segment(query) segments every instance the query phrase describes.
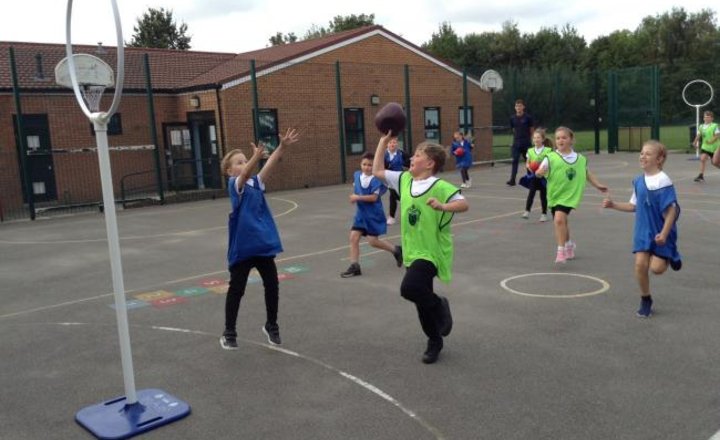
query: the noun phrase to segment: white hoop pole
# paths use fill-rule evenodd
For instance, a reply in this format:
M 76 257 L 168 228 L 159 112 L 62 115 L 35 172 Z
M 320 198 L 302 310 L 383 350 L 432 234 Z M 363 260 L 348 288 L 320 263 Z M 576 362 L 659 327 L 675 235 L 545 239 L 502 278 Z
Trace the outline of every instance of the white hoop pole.
M 68 60 L 70 77 L 75 95 L 83 111 L 93 124 L 95 130 L 100 171 L 107 236 L 110 258 L 115 305 L 126 401 L 127 406 L 138 402 L 135 386 L 124 283 L 116 215 L 114 194 L 107 135 L 107 122 L 119 105 L 124 75 L 124 57 L 122 33 L 116 0 L 111 0 L 114 15 L 118 41 L 117 67 L 115 92 L 113 102 L 109 111 L 93 113 L 88 108 L 80 92 L 72 54 L 71 33 L 72 0 L 68 0 L 66 28 L 66 49 Z
M 699 133 L 700 112 L 700 108 L 709 104 L 713 99 L 714 95 L 714 91 L 711 85 L 706 81 L 700 79 L 696 79 L 691 81 L 687 83 L 683 89 L 682 93 L 682 97 L 685 103 L 690 106 L 695 107 L 696 111 L 696 138 Z M 693 104 L 688 101 L 685 95 L 688 87 L 695 83 L 701 83 L 706 85 L 710 90 L 710 97 L 705 103 L 701 104 Z M 699 158 L 699 154 L 700 144 L 695 147 L 696 151 L 696 158 Z

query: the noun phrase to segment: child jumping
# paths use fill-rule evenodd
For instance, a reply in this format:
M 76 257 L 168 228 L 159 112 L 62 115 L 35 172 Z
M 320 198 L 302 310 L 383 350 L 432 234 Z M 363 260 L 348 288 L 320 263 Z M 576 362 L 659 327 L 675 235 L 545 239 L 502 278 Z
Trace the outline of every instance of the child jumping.
M 587 161 L 584 156 L 575 152 L 573 148 L 574 140 L 574 134 L 572 130 L 566 127 L 558 127 L 555 132 L 555 141 L 556 151 L 549 153 L 540 166 L 536 173 L 538 177 L 547 176 L 547 193 L 548 201 L 553 217 L 557 248 L 555 263 L 563 263 L 575 257 L 576 244 L 571 240 L 569 226 L 568 217 L 571 211 L 577 208 L 582 200 L 587 180 L 596 188 L 603 193 L 607 192 L 607 187 L 599 182 L 587 167 Z
M 472 183 L 468 171 L 472 166 L 473 161 L 472 156 L 472 144 L 464 136 L 462 132 L 456 131 L 453 135 L 453 141 L 451 145 L 451 153 L 455 158 L 456 162 L 456 166 L 460 171 L 462 181 L 461 188 L 470 188 Z
M 279 297 L 279 287 L 275 256 L 283 251 L 279 235 L 271 213 L 264 196 L 266 178 L 278 162 L 285 148 L 299 140 L 299 134 L 293 129 L 288 129 L 284 136 L 280 135 L 280 142 L 263 167 L 256 175 L 251 177 L 259 162 L 265 155 L 264 145 L 251 143 L 253 153 L 249 161 L 239 148 L 227 153 L 221 163 L 222 170 L 229 177 L 228 188 L 232 210 L 229 219 L 228 265 L 231 276 L 225 302 L 225 329 L 219 343 L 223 349 L 232 350 L 238 349 L 236 327 L 236 323 L 241 299 L 244 294 L 250 270 L 256 268 L 262 279 L 265 292 L 266 322 L 261 329 L 271 345 L 281 345 L 281 340 L 277 321 Z
M 443 338 L 452 331 L 452 318 L 448 300 L 434 293 L 433 280 L 436 276 L 443 282 L 451 281 L 454 249 L 450 226 L 454 213 L 468 211 L 468 205 L 458 188 L 446 181 L 439 179 L 435 175 L 444 165 L 446 158 L 445 149 L 440 145 L 426 141 L 419 144 L 416 148 L 407 172 L 384 170 L 382 157 L 392 136 L 389 132 L 379 140 L 372 168 L 374 176 L 386 182 L 389 187 L 400 193 L 401 235 L 404 262 L 407 270 L 400 287 L 401 296 L 415 304 L 422 329 L 429 340 L 421 361 L 428 364 L 436 362 L 443 347 Z
M 710 159 L 713 165 L 720 168 L 720 157 L 717 153 L 720 148 L 720 127 L 714 122 L 714 115 L 712 111 L 705 111 L 703 115 L 703 123 L 699 128 L 695 139 L 693 143 L 695 146 L 700 148 L 700 170 L 699 175 L 693 180 L 696 182 L 704 182 L 704 173 L 707 160 Z
M 354 173 L 354 192 L 350 196 L 350 203 L 355 203 L 357 208 L 350 234 L 350 266 L 346 271 L 341 273 L 341 277 L 346 278 L 362 275 L 359 260 L 359 244 L 361 236 L 366 236 L 369 244 L 373 247 L 390 252 L 395 258 L 398 267 L 402 266 L 402 250 L 400 246 L 394 246 L 390 242 L 377 238 L 387 232 L 387 227 L 381 197 L 386 189 L 385 185 L 372 174 L 373 160 L 373 153 L 367 152 L 361 158 L 361 170 Z
M 384 155 L 385 169 L 396 171 L 403 171 L 404 168 L 409 162 L 404 151 L 397 148 L 398 144 L 397 138 L 392 138 L 388 144 L 388 148 Z M 399 194 L 393 189 L 389 189 L 389 211 L 386 223 L 389 225 L 395 224 L 395 218 L 397 207 L 397 203 L 399 199 Z
M 543 222 L 547 221 L 547 190 L 546 188 L 547 182 L 545 177 L 538 177 L 535 173 L 540 165 L 550 152 L 552 152 L 551 143 L 549 139 L 547 139 L 545 130 L 541 128 L 536 128 L 532 136 L 533 144 L 533 148 L 528 149 L 527 153 L 526 168 L 533 176 L 529 178 L 528 187 L 529 191 L 526 203 L 526 207 L 522 217 L 528 220 L 536 192 L 539 190 L 542 212 L 539 221 Z
M 679 270 L 682 266 L 681 257 L 677 249 L 677 232 L 676 223 L 680 214 L 676 193 L 671 178 L 661 169 L 668 155 L 665 146 L 657 141 L 651 140 L 644 143 L 639 160 L 643 174 L 636 177 L 633 181 L 633 193 L 629 202 L 615 202 L 608 197 L 603 200 L 603 207 L 615 209 L 619 211 L 635 213 L 635 221 L 633 243 L 633 252 L 635 256 L 635 275 L 641 291 L 641 300 L 640 307 L 636 312 L 638 317 L 649 318 L 652 314 L 653 299 L 650 293 L 649 270 L 658 275 L 663 274 L 669 265 L 673 270 Z

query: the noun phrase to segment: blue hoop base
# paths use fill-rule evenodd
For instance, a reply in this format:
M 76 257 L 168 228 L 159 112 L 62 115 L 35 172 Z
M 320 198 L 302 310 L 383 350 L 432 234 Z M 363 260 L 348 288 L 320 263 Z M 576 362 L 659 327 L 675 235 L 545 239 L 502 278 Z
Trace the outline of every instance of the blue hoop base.
M 75 415 L 75 421 L 100 439 L 126 439 L 181 419 L 190 414 L 190 405 L 159 389 L 145 389 L 137 392 L 138 402 L 128 405 L 125 396 L 83 408 Z

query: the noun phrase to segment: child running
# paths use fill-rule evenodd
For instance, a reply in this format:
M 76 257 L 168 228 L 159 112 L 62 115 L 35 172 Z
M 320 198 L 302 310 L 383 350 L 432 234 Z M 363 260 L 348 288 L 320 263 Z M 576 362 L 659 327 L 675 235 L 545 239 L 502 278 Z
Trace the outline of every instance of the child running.
M 409 162 L 404 151 L 397 148 L 398 144 L 397 138 L 392 138 L 388 144 L 388 148 L 384 155 L 385 169 L 395 171 L 403 171 Z M 397 209 L 397 203 L 399 199 L 399 194 L 393 189 L 389 189 L 389 213 L 386 221 L 388 225 L 392 225 L 396 222 L 395 217 Z
M 669 265 L 673 270 L 679 270 L 682 266 L 681 257 L 677 249 L 677 232 L 676 223 L 680 214 L 676 193 L 670 177 L 662 170 L 667 154 L 665 146 L 657 141 L 650 140 L 644 143 L 640 155 L 639 161 L 643 174 L 636 177 L 633 181 L 633 193 L 629 202 L 615 202 L 608 197 L 603 200 L 603 207 L 615 209 L 619 211 L 635 213 L 635 221 L 633 243 L 633 252 L 635 256 L 635 275 L 641 291 L 641 300 L 640 307 L 636 312 L 638 317 L 649 318 L 652 314 L 653 299 L 650 293 L 649 270 L 658 275 L 663 274 Z
M 377 238 L 387 232 L 387 227 L 381 197 L 386 190 L 386 186 L 372 174 L 373 160 L 373 154 L 367 151 L 361 158 L 361 170 L 354 173 L 354 192 L 350 196 L 350 203 L 355 203 L 357 208 L 350 234 L 350 266 L 346 271 L 341 273 L 341 277 L 346 278 L 362 275 L 359 260 L 359 244 L 361 236 L 366 236 L 369 244 L 373 247 L 390 252 L 395 258 L 398 267 L 402 266 L 402 250 L 400 246 L 394 246 L 390 242 Z
M 446 158 L 445 149 L 440 145 L 426 141 L 419 144 L 416 148 L 407 172 L 384 170 L 382 157 L 392 136 L 389 132 L 379 140 L 373 164 L 373 175 L 386 182 L 390 188 L 397 189 L 400 195 L 401 235 L 404 262 L 407 270 L 400 287 L 401 296 L 415 304 L 422 329 L 429 340 L 421 361 L 429 365 L 436 362 L 443 347 L 443 338 L 451 333 L 452 321 L 448 300 L 434 293 L 433 280 L 436 275 L 441 281 L 447 282 L 451 280 L 454 249 L 450 226 L 454 213 L 468 211 L 468 205 L 458 188 L 446 181 L 439 179 L 435 175 L 444 165 Z
M 695 139 L 693 143 L 697 149 L 699 146 L 700 160 L 700 169 L 699 175 L 693 180 L 696 182 L 704 182 L 704 173 L 707 162 L 709 158 L 714 166 L 720 167 L 720 157 L 717 153 L 720 148 L 720 127 L 714 121 L 714 115 L 712 111 L 705 111 L 703 115 L 703 123 L 699 128 Z
M 241 299 L 244 294 L 250 270 L 255 267 L 262 278 L 265 294 L 266 322 L 261 329 L 271 345 L 280 345 L 281 341 L 277 319 L 278 314 L 279 292 L 277 269 L 274 256 L 283 251 L 279 235 L 271 213 L 264 196 L 265 188 L 264 183 L 266 178 L 276 165 L 286 147 L 299 141 L 299 134 L 293 129 L 288 129 L 285 135 L 280 137 L 280 142 L 263 167 L 256 175 L 251 177 L 259 162 L 265 155 L 264 145 L 251 143 L 253 153 L 249 161 L 239 148 L 227 153 L 221 163 L 222 170 L 229 177 L 228 188 L 232 210 L 229 219 L 229 237 L 227 257 L 231 276 L 225 302 L 225 329 L 219 343 L 223 349 L 234 350 L 238 348 L 237 340 L 236 323 Z
M 456 162 L 456 166 L 460 171 L 462 181 L 461 188 L 470 188 L 472 183 L 468 171 L 472 166 L 473 161 L 472 156 L 472 144 L 465 137 L 462 132 L 456 131 L 453 135 L 453 141 L 451 145 L 451 153 L 455 158 Z
M 541 128 L 536 128 L 532 136 L 533 144 L 533 148 L 528 149 L 526 165 L 528 172 L 533 175 L 529 178 L 528 187 L 529 191 L 526 203 L 526 207 L 522 217 L 528 220 L 536 192 L 539 190 L 542 211 L 539 222 L 547 222 L 547 190 L 546 188 L 547 182 L 545 177 L 538 177 L 535 173 L 543 161 L 552 150 L 551 145 L 551 141 L 547 139 L 545 129 Z
M 572 130 L 566 127 L 558 127 L 555 132 L 555 141 L 556 151 L 548 153 L 535 174 L 540 177 L 547 176 L 547 193 L 548 201 L 553 217 L 557 248 L 555 263 L 563 263 L 575 257 L 576 244 L 571 240 L 568 217 L 571 211 L 577 208 L 582 200 L 587 180 L 596 188 L 603 193 L 607 191 L 607 187 L 599 182 L 587 167 L 587 161 L 584 156 L 575 152 L 573 148 L 574 140 L 574 134 Z

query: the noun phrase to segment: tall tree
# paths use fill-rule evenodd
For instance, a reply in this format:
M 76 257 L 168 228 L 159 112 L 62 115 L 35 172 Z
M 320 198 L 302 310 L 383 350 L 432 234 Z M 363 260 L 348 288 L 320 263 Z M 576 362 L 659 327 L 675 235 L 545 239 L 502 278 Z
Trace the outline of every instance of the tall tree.
M 440 24 L 438 31 L 433 33 L 429 42 L 422 45 L 424 49 L 437 56 L 457 64 L 459 64 L 463 55 L 463 49 L 461 40 L 456 33 L 449 22 L 444 22 Z
M 329 29 L 330 33 L 335 33 L 354 29 L 366 26 L 374 25 L 375 14 L 360 14 L 358 15 L 352 14 L 348 16 L 335 16 L 329 24 Z
M 134 28 L 134 34 L 131 41 L 127 46 L 134 47 L 163 48 L 168 49 L 187 50 L 191 48 L 190 44 L 191 36 L 186 35 L 188 25 L 183 22 L 178 26 L 174 20 L 172 10 L 167 10 L 163 8 L 157 9 L 151 7 L 142 17 L 137 19 L 137 24 Z

